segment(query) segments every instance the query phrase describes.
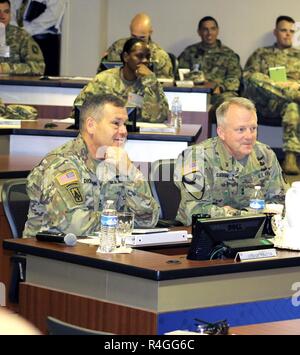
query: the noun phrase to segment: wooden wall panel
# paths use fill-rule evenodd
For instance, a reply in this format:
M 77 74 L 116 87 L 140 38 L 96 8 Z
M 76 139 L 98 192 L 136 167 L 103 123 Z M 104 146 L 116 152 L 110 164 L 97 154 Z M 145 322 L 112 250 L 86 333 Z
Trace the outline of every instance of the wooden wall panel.
M 146 335 L 156 334 L 157 326 L 157 314 L 149 311 L 128 307 L 78 295 L 66 293 L 51 289 L 41 287 L 27 283 L 22 283 L 20 289 L 20 314 L 31 322 L 40 329 L 43 333 L 47 333 L 46 322 L 47 316 L 52 316 L 66 322 L 87 328 L 96 330 L 100 330 L 117 334 Z

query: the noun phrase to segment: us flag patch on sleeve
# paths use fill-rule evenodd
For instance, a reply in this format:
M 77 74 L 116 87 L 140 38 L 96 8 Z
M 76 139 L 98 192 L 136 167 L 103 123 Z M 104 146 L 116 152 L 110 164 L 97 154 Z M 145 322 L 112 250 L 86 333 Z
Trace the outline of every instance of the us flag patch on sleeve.
M 78 178 L 75 170 L 69 170 L 57 176 L 56 178 L 58 182 L 61 186 L 69 185 L 69 184 L 78 182 L 79 180 Z

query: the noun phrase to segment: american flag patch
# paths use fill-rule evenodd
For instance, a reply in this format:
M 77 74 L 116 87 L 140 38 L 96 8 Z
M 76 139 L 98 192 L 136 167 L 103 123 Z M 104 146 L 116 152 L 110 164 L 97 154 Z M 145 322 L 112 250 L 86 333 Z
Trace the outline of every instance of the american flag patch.
M 70 170 L 66 172 L 65 172 L 62 174 L 57 176 L 56 178 L 59 184 L 62 186 L 72 183 L 78 182 L 79 180 L 75 171 L 76 170 Z

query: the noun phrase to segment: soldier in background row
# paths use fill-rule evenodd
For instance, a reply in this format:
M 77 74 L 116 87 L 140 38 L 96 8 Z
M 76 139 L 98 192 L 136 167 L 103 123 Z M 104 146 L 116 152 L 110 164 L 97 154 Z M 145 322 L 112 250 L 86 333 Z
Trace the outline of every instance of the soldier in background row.
M 45 71 L 45 75 L 54 75 L 56 76 L 60 74 L 61 32 L 62 19 L 63 17 L 66 5 L 66 0 L 11 0 L 12 24 L 22 27 L 30 34 L 40 47 L 43 54 L 46 66 Z
M 9 56 L 0 56 L 0 73 L 8 74 L 27 75 L 43 75 L 45 69 L 45 65 L 42 53 L 38 45 L 26 31 L 10 24 L 11 12 L 9 0 L 0 0 L 0 22 L 6 26 L 6 45 L 9 46 Z
M 186 68 L 192 71 L 198 71 L 204 74 L 205 80 L 215 85 L 211 101 L 213 105 L 218 106 L 225 98 L 238 95 L 238 91 L 240 86 L 241 72 L 240 60 L 238 55 L 232 50 L 226 46 L 225 47 L 219 39 L 218 41 L 219 27 L 217 22 L 212 16 L 206 16 L 199 21 L 198 28 L 198 33 L 201 38 L 201 42 L 189 46 L 178 56 L 179 68 Z
M 122 100 L 112 95 L 93 96 L 86 101 L 81 110 L 81 120 L 80 133 L 77 138 L 50 152 L 30 174 L 28 178 L 27 192 L 30 199 L 29 213 L 23 234 L 24 237 L 35 236 L 39 231 L 46 230 L 56 232 L 74 233 L 76 235 L 87 235 L 100 229 L 100 217 L 105 201 L 113 200 L 118 211 L 131 211 L 135 213 L 135 223 L 136 227 L 150 228 L 156 225 L 159 213 L 159 208 L 150 191 L 149 185 L 140 171 L 133 165 L 124 149 L 127 135 L 125 123 L 128 117 Z
M 154 72 L 158 78 L 173 78 L 173 70 L 172 63 L 169 56 L 167 52 L 162 49 L 157 43 L 153 42 L 151 37 L 153 32 L 151 20 L 147 14 L 143 13 L 138 13 L 132 20 L 130 25 L 130 29 L 131 37 L 141 39 L 148 43 L 150 48 L 151 53 L 151 57 L 150 61 L 153 67 Z M 130 38 L 126 37 L 118 40 L 111 45 L 108 49 L 104 56 L 105 60 L 110 61 L 119 61 L 121 60 L 120 56 L 122 52 L 125 42 Z M 101 61 L 97 70 L 98 74 L 101 70 Z
M 209 214 L 214 217 L 238 215 L 249 206 L 249 202 L 255 186 L 259 185 L 264 196 L 266 203 L 284 203 L 285 194 L 288 187 L 282 175 L 282 171 L 275 154 L 270 147 L 256 141 L 257 135 L 257 119 L 255 106 L 248 99 L 235 97 L 227 100 L 219 106 L 216 112 L 217 116 L 217 129 L 218 137 L 212 138 L 189 148 L 179 155 L 175 168 L 174 181 L 181 192 L 181 200 L 176 219 L 186 225 L 190 225 L 192 216 L 198 213 Z
M 155 75 L 149 68 L 150 57 L 151 55 L 149 45 L 142 40 L 137 38 L 131 38 L 125 42 L 121 56 L 124 66 L 120 68 L 115 68 L 104 71 L 96 75 L 94 79 L 85 86 L 75 100 L 74 106 L 80 107 L 87 98 L 96 94 L 113 94 L 123 99 L 127 106 L 139 107 L 138 119 L 142 121 L 155 122 L 164 122 L 168 117 L 168 103 L 162 88 Z
M 292 48 L 292 42 L 295 31 L 295 22 L 290 16 L 279 16 L 276 21 L 276 27 L 273 32 L 277 42 L 274 45 L 257 49 L 249 58 L 246 63 L 244 71 L 244 95 L 255 102 L 259 114 L 267 118 L 278 117 L 282 117 L 283 133 L 283 149 L 285 153 L 285 158 L 282 166 L 286 174 L 299 174 L 300 170 L 297 164 L 297 154 L 300 153 L 300 94 L 299 90 L 300 86 L 300 50 Z M 280 66 L 284 67 L 286 72 L 287 80 L 281 81 L 275 81 L 270 78 L 268 69 Z

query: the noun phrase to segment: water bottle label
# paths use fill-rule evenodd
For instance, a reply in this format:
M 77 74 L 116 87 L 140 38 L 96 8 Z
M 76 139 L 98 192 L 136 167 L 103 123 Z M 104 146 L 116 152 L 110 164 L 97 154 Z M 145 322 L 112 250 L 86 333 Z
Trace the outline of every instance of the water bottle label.
M 262 199 L 254 199 L 250 200 L 250 208 L 257 210 L 263 210 L 265 207 L 265 201 Z
M 101 225 L 104 226 L 113 227 L 117 226 L 118 222 L 118 218 L 117 216 L 109 215 L 101 215 Z

